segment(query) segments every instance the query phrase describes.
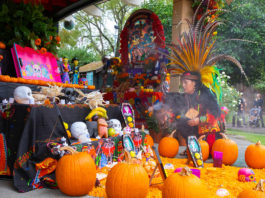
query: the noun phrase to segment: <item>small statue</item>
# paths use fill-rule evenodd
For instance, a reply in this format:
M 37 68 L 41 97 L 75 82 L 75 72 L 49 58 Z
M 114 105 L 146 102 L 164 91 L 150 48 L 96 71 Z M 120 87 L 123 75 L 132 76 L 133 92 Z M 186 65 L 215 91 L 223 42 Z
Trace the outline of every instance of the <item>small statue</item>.
M 63 63 L 60 65 L 61 73 L 62 82 L 65 83 L 70 83 L 69 73 L 67 72 L 71 71 L 71 68 L 69 64 L 68 65 L 68 60 L 65 56 L 63 59 Z
M 72 63 L 74 63 L 73 72 L 73 79 L 72 84 L 78 84 L 79 72 L 78 60 L 79 61 L 76 57 L 72 59 Z

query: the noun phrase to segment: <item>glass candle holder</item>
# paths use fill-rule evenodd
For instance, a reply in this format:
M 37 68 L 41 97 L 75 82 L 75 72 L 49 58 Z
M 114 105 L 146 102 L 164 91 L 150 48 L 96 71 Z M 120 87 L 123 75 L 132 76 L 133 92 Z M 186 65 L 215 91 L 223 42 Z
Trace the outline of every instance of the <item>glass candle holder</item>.
M 214 167 L 217 167 L 222 168 L 222 162 L 223 156 L 223 152 L 214 151 L 213 163 Z

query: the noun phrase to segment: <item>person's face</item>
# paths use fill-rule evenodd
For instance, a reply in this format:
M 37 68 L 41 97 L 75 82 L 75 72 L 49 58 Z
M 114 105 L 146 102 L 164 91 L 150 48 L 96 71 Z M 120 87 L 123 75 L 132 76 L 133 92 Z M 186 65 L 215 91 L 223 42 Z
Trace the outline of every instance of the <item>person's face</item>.
M 193 94 L 195 90 L 195 83 L 196 85 L 195 81 L 190 80 L 186 79 L 183 79 L 182 81 L 182 85 L 185 93 L 189 94 Z

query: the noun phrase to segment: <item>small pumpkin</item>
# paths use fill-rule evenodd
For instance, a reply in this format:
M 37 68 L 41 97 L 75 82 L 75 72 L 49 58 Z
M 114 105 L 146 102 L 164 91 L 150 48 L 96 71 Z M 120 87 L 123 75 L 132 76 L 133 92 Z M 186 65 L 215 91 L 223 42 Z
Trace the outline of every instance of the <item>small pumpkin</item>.
M 212 151 L 211 152 L 212 156 L 214 156 L 214 151 L 223 152 L 223 164 L 227 165 L 231 165 L 237 160 L 238 154 L 238 147 L 236 143 L 232 140 L 227 138 L 226 134 L 220 133 L 223 138 L 224 139 L 219 139 L 215 141 L 212 147 Z
M 152 146 L 150 147 L 154 146 L 154 141 L 152 137 L 148 134 L 146 134 L 145 137 L 146 138 L 145 142 L 146 144 Z
M 178 142 L 173 136 L 176 131 L 175 130 L 167 137 L 165 137 L 160 140 L 158 147 L 159 154 L 164 157 L 172 158 L 176 156 L 178 153 L 179 148 L 179 144 Z
M 261 179 L 257 185 L 254 189 L 245 189 L 241 192 L 238 194 L 237 198 L 265 198 L 265 195 L 263 187 L 264 180 Z
M 197 176 L 193 175 L 191 171 L 188 167 L 184 167 L 180 173 L 174 173 L 172 174 L 165 180 L 164 185 L 162 192 L 162 197 L 165 198 L 173 198 L 177 197 L 186 198 L 195 198 L 202 197 L 207 198 L 209 193 L 206 188 L 206 187 Z
M 96 166 L 93 159 L 91 157 L 87 152 L 76 152 L 73 148 L 69 147 L 63 147 L 59 150 L 66 150 L 71 153 L 68 155 L 64 155 L 58 162 L 55 174 L 56 176 L 56 181 L 59 188 L 64 194 L 71 196 L 78 196 L 87 195 L 92 189 L 95 185 L 96 179 Z
M 202 157 L 203 155 L 203 161 L 206 161 L 208 159 L 209 155 L 209 145 L 206 140 L 205 142 L 203 139 L 205 136 L 206 135 L 203 135 L 199 137 L 198 141 L 201 147 Z
M 265 168 L 265 146 L 261 145 L 261 143 L 259 140 L 256 144 L 252 144 L 248 146 L 245 152 L 245 160 L 247 165 L 251 168 L 260 169 Z
M 5 43 L 4 43 L 0 41 L 0 49 L 5 49 L 6 47 Z
M 106 182 L 106 189 L 105 187 L 106 193 L 108 198 L 144 198 L 147 196 L 149 187 L 149 178 L 147 173 L 144 168 L 140 165 L 135 163 L 129 162 L 125 163 L 119 163 L 116 165 L 109 171 Z

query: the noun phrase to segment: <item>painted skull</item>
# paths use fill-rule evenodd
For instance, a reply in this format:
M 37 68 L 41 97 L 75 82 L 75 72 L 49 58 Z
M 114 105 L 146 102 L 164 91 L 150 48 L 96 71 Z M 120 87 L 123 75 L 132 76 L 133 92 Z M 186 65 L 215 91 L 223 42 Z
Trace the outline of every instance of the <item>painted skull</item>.
M 255 175 L 252 169 L 246 168 L 241 168 L 238 172 L 238 180 L 242 182 L 255 182 L 256 180 Z
M 122 136 L 122 129 L 120 121 L 117 119 L 112 119 L 108 121 L 108 127 L 110 128 L 114 128 L 117 135 L 118 132 L 120 136 L 121 134 Z
M 32 92 L 30 88 L 26 86 L 18 86 L 14 91 L 14 98 L 17 103 L 22 104 L 30 104 L 34 103 L 34 99 L 32 95 Z
M 90 140 L 90 136 L 86 125 L 84 122 L 74 122 L 71 126 L 70 130 L 73 137 L 77 139 L 81 143 L 88 143 L 92 140 Z

